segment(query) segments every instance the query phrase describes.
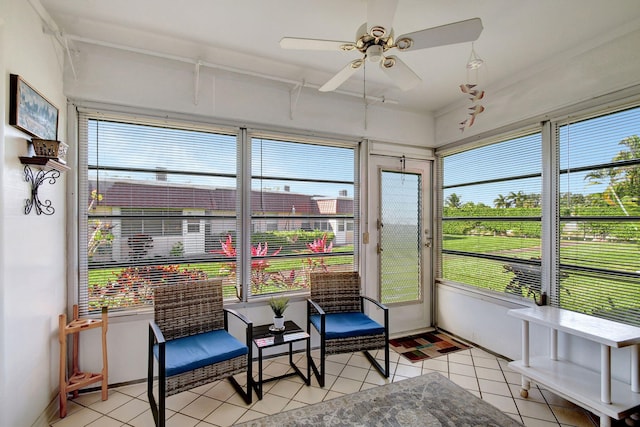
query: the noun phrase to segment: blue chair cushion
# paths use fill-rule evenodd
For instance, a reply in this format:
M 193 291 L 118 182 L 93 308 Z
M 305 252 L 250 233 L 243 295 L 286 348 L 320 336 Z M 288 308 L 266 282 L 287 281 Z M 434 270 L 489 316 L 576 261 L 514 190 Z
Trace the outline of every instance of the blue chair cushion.
M 325 315 L 325 338 L 330 339 L 345 338 L 370 335 L 383 334 L 385 331 L 384 327 L 379 324 L 363 313 L 359 312 L 347 312 L 345 313 L 333 313 Z M 310 317 L 311 322 L 319 332 L 321 328 L 321 316 L 317 314 Z
M 166 369 L 166 376 L 171 376 L 176 375 L 219 362 L 231 359 L 248 353 L 248 347 L 226 331 L 222 329 L 167 341 L 165 345 Z M 154 345 L 154 354 L 158 359 L 158 345 Z

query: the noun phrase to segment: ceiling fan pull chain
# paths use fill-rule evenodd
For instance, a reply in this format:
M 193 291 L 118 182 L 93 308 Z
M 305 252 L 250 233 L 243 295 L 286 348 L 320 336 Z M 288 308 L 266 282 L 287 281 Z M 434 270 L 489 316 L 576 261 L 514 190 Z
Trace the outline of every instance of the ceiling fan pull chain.
M 365 132 L 367 130 L 367 126 L 368 106 L 366 94 L 366 61 L 364 61 L 363 66 L 363 92 L 364 114 L 364 128 Z

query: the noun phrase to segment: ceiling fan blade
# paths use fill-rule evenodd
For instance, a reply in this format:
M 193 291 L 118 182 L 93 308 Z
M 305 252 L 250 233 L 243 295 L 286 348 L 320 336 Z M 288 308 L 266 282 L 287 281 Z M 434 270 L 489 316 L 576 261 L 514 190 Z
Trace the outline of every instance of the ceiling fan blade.
M 355 45 L 351 42 L 327 40 L 302 38 L 285 37 L 280 40 L 280 48 L 289 49 L 320 50 L 327 50 L 331 51 L 340 50 L 351 50 L 355 49 Z
M 413 88 L 420 84 L 422 80 L 420 78 L 415 72 L 396 56 L 390 56 L 383 58 L 380 62 L 380 67 L 389 78 L 393 81 L 396 86 L 403 90 L 408 90 Z
M 380 27 L 385 29 L 385 33 L 381 35 L 376 35 L 379 37 L 388 36 L 391 31 L 395 14 L 397 8 L 398 0 L 368 0 L 367 5 L 367 33 L 370 34 L 373 27 Z
M 364 62 L 364 59 L 356 59 L 348 64 L 334 76 L 321 87 L 320 86 L 319 91 L 323 92 L 327 92 L 332 91 L 336 89 L 347 80 L 361 67 Z
M 483 29 L 482 23 L 480 17 L 467 20 L 461 21 L 402 35 L 396 38 L 396 44 L 400 50 L 414 50 L 434 47 L 465 42 L 474 41 L 478 38 Z M 405 43 L 402 39 L 410 39 L 412 42 Z

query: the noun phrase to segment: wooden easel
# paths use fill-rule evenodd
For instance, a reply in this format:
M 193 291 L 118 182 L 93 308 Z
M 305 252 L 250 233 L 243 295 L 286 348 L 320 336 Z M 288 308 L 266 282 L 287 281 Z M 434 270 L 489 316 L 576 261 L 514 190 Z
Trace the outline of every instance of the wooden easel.
M 90 384 L 101 381 L 102 400 L 105 401 L 108 397 L 108 373 L 107 350 L 106 336 L 108 327 L 108 322 L 107 307 L 102 307 L 102 315 L 101 319 L 79 319 L 78 305 L 73 305 L 73 320 L 67 324 L 67 314 L 60 314 L 59 320 L 60 362 L 60 418 L 66 417 L 67 411 L 67 403 L 68 393 L 73 393 L 74 398 L 78 396 L 78 390 Z M 102 328 L 102 356 L 103 360 L 102 371 L 99 373 L 81 372 L 78 365 L 79 333 L 86 330 L 94 329 L 95 328 Z M 67 339 L 68 335 L 73 335 L 72 366 L 70 374 L 67 379 Z

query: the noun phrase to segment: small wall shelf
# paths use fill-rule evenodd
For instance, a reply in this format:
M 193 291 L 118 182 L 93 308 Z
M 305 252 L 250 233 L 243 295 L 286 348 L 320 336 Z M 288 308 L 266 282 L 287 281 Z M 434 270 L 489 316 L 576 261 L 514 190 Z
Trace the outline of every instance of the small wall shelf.
M 53 215 L 55 211 L 50 200 L 41 201 L 38 196 L 38 188 L 46 181 L 53 185 L 63 172 L 70 170 L 68 166 L 51 158 L 37 157 L 19 157 L 21 163 L 25 165 L 24 171 L 25 179 L 31 186 L 31 191 L 30 198 L 26 200 L 24 210 L 25 214 L 29 214 L 34 207 L 37 215 Z M 37 172 L 34 175 L 34 168 Z

